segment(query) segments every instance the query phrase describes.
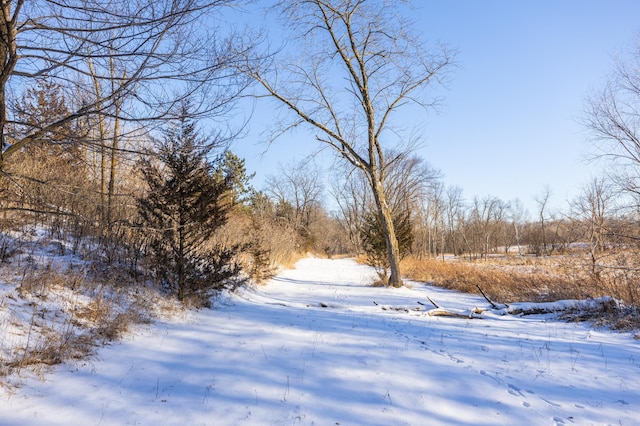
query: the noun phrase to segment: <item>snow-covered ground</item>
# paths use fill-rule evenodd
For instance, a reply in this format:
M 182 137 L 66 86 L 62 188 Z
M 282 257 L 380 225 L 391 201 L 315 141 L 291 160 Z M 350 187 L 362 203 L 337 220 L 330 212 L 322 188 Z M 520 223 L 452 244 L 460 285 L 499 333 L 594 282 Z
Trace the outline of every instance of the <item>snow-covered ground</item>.
M 427 316 L 417 301 L 427 303 L 426 294 L 444 307 L 469 308 L 488 305 L 483 299 L 414 283 L 410 288 L 393 289 L 369 287 L 374 271 L 351 260 L 306 259 L 266 284 L 219 300 L 215 309 L 191 312 L 181 317 L 139 328 L 122 341 L 99 350 L 97 358 L 74 365 L 64 363 L 43 378 L 23 378 L 23 387 L 11 390 L 0 388 L 0 425 L 122 425 L 127 424 L 160 425 L 508 425 L 596 424 L 635 425 L 640 424 L 640 343 L 627 334 L 592 330 L 586 324 L 564 323 L 542 315 L 522 317 L 484 313 L 481 320 Z

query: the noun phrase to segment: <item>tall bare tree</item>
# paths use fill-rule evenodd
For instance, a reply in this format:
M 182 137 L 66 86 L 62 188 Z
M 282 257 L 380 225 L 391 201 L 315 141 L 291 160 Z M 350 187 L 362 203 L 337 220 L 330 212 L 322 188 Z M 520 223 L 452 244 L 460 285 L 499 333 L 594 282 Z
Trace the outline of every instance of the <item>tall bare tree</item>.
M 458 255 L 462 247 L 458 242 L 457 232 L 461 229 L 464 222 L 465 211 L 465 203 L 463 197 L 463 190 L 459 187 L 455 186 L 447 188 L 446 195 L 446 216 L 448 236 L 450 243 L 452 253 Z
M 395 134 L 389 131 L 395 113 L 410 102 L 426 107 L 432 106 L 425 95 L 426 90 L 439 80 L 452 62 L 452 52 L 443 46 L 437 50 L 430 49 L 411 32 L 412 24 L 403 18 L 399 2 L 380 0 L 284 0 L 278 3 L 285 23 L 297 33 L 294 39 L 300 43 L 298 52 L 305 52 L 289 61 L 277 58 L 277 69 L 247 65 L 243 70 L 260 84 L 267 94 L 291 113 L 276 133 L 280 133 L 301 124 L 309 125 L 316 133 L 317 141 L 329 147 L 364 173 L 372 192 L 385 239 L 390 268 L 389 285 L 401 286 L 398 242 L 393 224 L 391 208 L 385 192 L 388 167 L 396 160 L 385 156 L 384 146 L 398 141 Z

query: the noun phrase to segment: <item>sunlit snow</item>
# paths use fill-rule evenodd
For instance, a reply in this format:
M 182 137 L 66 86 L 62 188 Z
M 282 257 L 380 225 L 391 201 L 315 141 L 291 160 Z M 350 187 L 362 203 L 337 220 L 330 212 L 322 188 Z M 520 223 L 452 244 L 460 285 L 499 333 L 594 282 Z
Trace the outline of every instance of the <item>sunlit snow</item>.
M 513 316 L 484 313 L 479 320 L 428 316 L 418 301 L 427 303 L 427 295 L 442 306 L 458 309 L 488 306 L 484 299 L 414 283 L 399 289 L 372 287 L 374 271 L 351 260 L 305 259 L 266 284 L 218 299 L 214 310 L 204 310 L 139 328 L 122 341 L 101 349 L 95 359 L 74 364 L 63 364 L 40 379 L 28 376 L 17 390 L 0 389 L 0 425 L 94 425 L 466 425 L 638 424 L 640 409 L 640 343 L 627 334 L 591 329 L 587 324 L 562 322 L 549 315 Z

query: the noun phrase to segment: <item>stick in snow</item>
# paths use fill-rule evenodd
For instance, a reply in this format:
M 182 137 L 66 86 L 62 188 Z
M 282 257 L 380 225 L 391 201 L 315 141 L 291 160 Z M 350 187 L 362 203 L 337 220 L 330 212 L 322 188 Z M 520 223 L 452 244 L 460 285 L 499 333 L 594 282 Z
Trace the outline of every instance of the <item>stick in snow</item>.
M 437 309 L 438 309 L 441 307 L 436 303 L 428 296 L 426 296 L 427 298 L 433 306 Z M 419 301 L 417 303 L 423 306 L 427 306 L 425 304 Z
M 500 310 L 498 309 L 508 308 L 508 305 L 506 304 L 499 305 L 493 302 L 485 293 L 478 284 L 477 286 L 476 284 L 477 289 L 479 290 L 481 294 L 490 304 L 493 308 L 493 309 Z

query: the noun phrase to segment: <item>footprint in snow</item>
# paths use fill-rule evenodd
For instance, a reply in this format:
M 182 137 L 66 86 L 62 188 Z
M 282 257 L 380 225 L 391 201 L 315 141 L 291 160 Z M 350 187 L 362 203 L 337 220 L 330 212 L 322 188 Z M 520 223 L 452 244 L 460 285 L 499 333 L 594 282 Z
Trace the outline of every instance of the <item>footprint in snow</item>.
M 548 404 L 555 407 L 561 407 L 561 405 L 557 403 L 550 401 L 544 398 L 540 397 L 540 399 L 541 399 Z
M 447 354 L 450 360 L 455 362 L 459 364 L 465 362 L 462 359 L 458 358 L 453 355 L 449 354 Z
M 566 422 L 565 419 L 563 419 L 559 417 L 555 416 L 557 417 L 553 417 L 554 424 L 555 426 L 564 425 L 566 424 Z M 567 420 L 571 423 L 574 423 L 574 420 L 572 416 L 569 416 L 566 420 Z
M 497 382 L 495 383 L 502 384 L 502 382 L 499 378 L 495 377 L 488 373 L 484 370 L 480 370 L 480 374 L 493 380 Z
M 512 384 L 508 384 L 509 390 L 508 392 L 512 395 L 517 396 L 525 397 L 526 396 L 522 393 L 520 388 Z

